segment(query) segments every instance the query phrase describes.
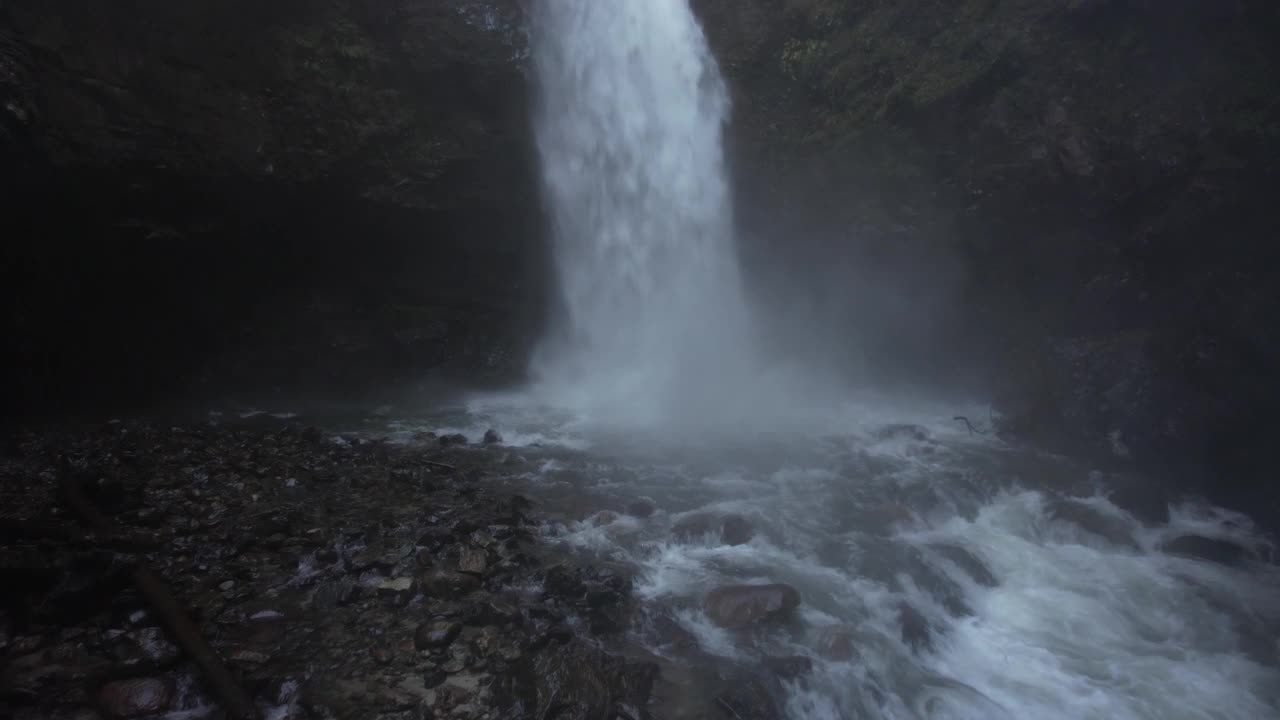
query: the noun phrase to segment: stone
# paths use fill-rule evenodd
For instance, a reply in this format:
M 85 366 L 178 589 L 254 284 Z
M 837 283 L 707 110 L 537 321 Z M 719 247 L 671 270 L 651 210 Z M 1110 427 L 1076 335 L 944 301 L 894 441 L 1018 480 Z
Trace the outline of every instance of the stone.
M 462 446 L 469 444 L 468 438 L 464 435 L 460 433 L 455 433 L 442 436 L 438 439 L 438 442 L 441 447 Z
M 1084 503 L 1067 499 L 1060 499 L 1049 503 L 1048 514 L 1052 519 L 1075 526 L 1086 532 L 1107 540 L 1111 544 L 1135 550 L 1139 547 L 1127 522 L 1122 518 L 1110 516 Z
M 985 587 L 994 587 L 998 585 L 998 580 L 981 560 L 967 549 L 953 545 L 940 544 L 931 546 L 932 549 L 957 566 L 967 574 L 977 583 Z
M 163 667 L 176 662 L 181 654 L 179 648 L 170 641 L 161 628 L 151 627 L 131 631 L 122 636 L 121 642 L 114 646 L 113 653 L 124 665 L 134 665 L 145 662 Z
M 852 631 L 847 628 L 837 627 L 824 630 L 818 649 L 823 658 L 835 662 L 847 662 L 853 660 L 857 655 L 855 639 Z
M 793 587 L 783 584 L 745 585 L 722 586 L 710 592 L 706 597 L 703 604 L 704 611 L 713 622 L 724 628 L 740 628 L 759 622 L 783 617 L 798 607 L 801 601 L 799 592 Z
M 898 617 L 902 641 L 914 650 L 928 649 L 932 648 L 932 640 L 930 628 L 928 621 L 917 609 L 903 602 L 899 607 Z
M 100 708 L 108 717 L 122 719 L 153 715 L 168 710 L 175 697 L 175 689 L 173 683 L 165 678 L 135 678 L 110 682 L 98 690 L 97 699 Z
M 470 574 L 445 570 L 437 570 L 425 574 L 419 577 L 423 591 L 430 597 L 434 599 L 460 599 L 481 587 L 481 581 L 479 577 Z
M 484 433 L 483 442 L 486 445 L 492 445 L 501 444 L 503 441 L 503 437 L 499 432 L 492 428 L 490 428 Z
M 782 717 L 774 700 L 765 685 L 757 679 L 738 679 L 716 697 L 716 705 L 734 720 L 778 720 Z
M 395 607 L 402 607 L 408 604 L 416 590 L 416 583 L 412 578 L 400 577 L 382 581 L 376 588 L 378 595 Z
M 794 680 L 811 673 L 813 669 L 813 661 L 809 657 L 798 655 L 795 656 L 766 658 L 763 663 L 764 667 L 782 680 Z
M 1194 535 L 1183 535 L 1161 545 L 1161 549 L 1167 553 L 1224 565 L 1234 565 L 1244 561 L 1251 556 L 1250 551 L 1238 544 L 1231 541 Z
M 471 547 L 462 547 L 459 552 L 459 572 L 479 576 L 483 576 L 487 568 L 487 556 L 484 550 Z
M 646 497 L 642 497 L 628 504 L 626 512 L 630 515 L 638 518 L 645 519 L 651 517 L 657 510 L 657 504 L 651 499 Z
M 672 534 L 678 539 L 686 541 L 709 534 L 715 526 L 715 518 L 708 513 L 694 513 L 683 517 L 672 526 Z
M 420 625 L 415 632 L 414 639 L 414 645 L 417 650 L 422 651 L 447 647 L 452 644 L 461 632 L 463 626 L 459 623 L 450 621 L 435 621 Z
M 754 529 L 749 520 L 739 515 L 731 514 L 718 518 L 708 513 L 693 513 L 682 518 L 673 526 L 672 531 L 676 538 L 685 541 L 696 540 L 712 534 L 717 534 L 719 541 L 732 546 L 746 544 L 754 535 Z
M 593 720 L 599 718 L 617 718 L 621 715 L 637 718 L 645 716 L 637 712 L 627 712 L 624 708 L 647 708 L 658 671 L 656 664 L 628 661 L 577 641 L 550 647 L 539 653 L 522 657 L 504 679 L 510 697 L 524 707 L 523 716 L 564 720 Z
M 748 543 L 754 535 L 754 529 L 747 519 L 739 515 L 726 515 L 721 522 L 721 538 L 724 543 L 731 546 L 736 546 Z
M 478 656 L 485 658 L 489 657 L 497 652 L 501 641 L 501 630 L 493 626 L 485 626 L 472 640 L 472 648 Z
M 393 594 L 411 591 L 415 584 L 413 578 L 403 577 L 385 580 L 378 584 L 377 591 L 381 594 Z

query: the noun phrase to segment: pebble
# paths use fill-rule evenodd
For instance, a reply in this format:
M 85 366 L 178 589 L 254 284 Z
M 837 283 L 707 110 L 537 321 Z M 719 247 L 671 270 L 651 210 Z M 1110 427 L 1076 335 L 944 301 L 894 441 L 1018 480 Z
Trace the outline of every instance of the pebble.
M 458 636 L 463 628 L 460 623 L 449 621 L 437 621 L 429 623 L 425 623 L 419 626 L 415 633 L 414 642 L 416 649 L 422 651 L 448 647 Z

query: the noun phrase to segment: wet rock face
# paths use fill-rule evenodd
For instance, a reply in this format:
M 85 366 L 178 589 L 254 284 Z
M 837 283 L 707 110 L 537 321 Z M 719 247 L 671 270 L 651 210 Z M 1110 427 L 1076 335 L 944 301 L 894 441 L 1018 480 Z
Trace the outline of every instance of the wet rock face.
M 799 606 L 801 601 L 799 592 L 793 587 L 782 584 L 766 585 L 737 585 L 720 587 L 710 592 L 704 600 L 703 609 L 712 621 L 724 628 L 740 628 L 759 622 L 782 618 Z

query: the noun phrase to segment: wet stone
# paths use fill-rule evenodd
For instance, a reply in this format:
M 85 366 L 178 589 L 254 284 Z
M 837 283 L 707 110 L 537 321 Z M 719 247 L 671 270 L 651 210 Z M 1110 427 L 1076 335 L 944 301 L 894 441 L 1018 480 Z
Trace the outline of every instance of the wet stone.
M 97 695 L 98 704 L 107 717 L 124 719 L 156 714 L 169 709 L 175 694 L 173 683 L 166 678 L 138 678 L 111 682 L 101 688 Z
M 721 538 L 724 543 L 731 546 L 736 546 L 748 543 L 754 535 L 754 529 L 747 519 L 738 515 L 728 515 L 721 520 Z
M 724 628 L 736 628 L 784 616 L 799 606 L 801 600 L 799 592 L 793 587 L 782 584 L 765 585 L 746 585 L 724 586 L 711 591 L 704 600 L 703 608 L 710 620 Z
M 819 652 L 825 659 L 836 662 L 847 662 L 853 660 L 857 655 L 855 639 L 852 630 L 845 628 L 826 629 L 819 644 Z
M 651 517 L 657 511 L 657 504 L 651 499 L 646 497 L 642 497 L 630 503 L 627 507 L 627 514 L 639 518 L 643 519 Z
M 978 584 L 987 587 L 994 587 L 998 585 L 998 581 L 992 573 L 982 561 L 972 553 L 964 548 L 952 545 L 935 545 L 931 548 L 957 566 Z
M 754 678 L 732 683 L 730 687 L 716 697 L 716 705 L 732 720 L 778 720 L 782 717 L 773 699 L 764 684 Z
M 490 428 L 484 433 L 483 442 L 486 445 L 492 445 L 501 444 L 503 441 L 503 437 L 497 430 Z
M 468 547 L 462 547 L 459 552 L 459 572 L 479 576 L 483 576 L 487 568 L 487 556 L 484 551 L 476 548 Z
M 441 570 L 429 573 L 419 578 L 425 593 L 433 599 L 456 599 L 461 598 L 480 587 L 482 581 L 477 577 L 466 573 L 446 571 Z
M 469 442 L 468 438 L 460 433 L 455 433 L 442 436 L 438 440 L 438 442 L 441 447 L 459 446 L 466 446 Z
M 929 625 L 927 620 L 920 612 L 910 605 L 904 603 L 899 606 L 898 617 L 902 641 L 916 651 L 932 648 L 932 639 Z
M 778 677 L 785 680 L 793 680 L 811 673 L 813 669 L 813 661 L 807 657 L 798 655 L 785 657 L 769 658 L 764 661 L 763 666 Z
M 1161 549 L 1167 553 L 1224 565 L 1233 565 L 1243 562 L 1252 555 L 1247 549 L 1231 541 L 1194 535 L 1184 535 L 1162 545 Z
M 414 640 L 415 648 L 421 651 L 447 647 L 457 638 L 462 629 L 462 625 L 456 622 L 448 621 L 434 621 L 419 626 L 415 633 Z

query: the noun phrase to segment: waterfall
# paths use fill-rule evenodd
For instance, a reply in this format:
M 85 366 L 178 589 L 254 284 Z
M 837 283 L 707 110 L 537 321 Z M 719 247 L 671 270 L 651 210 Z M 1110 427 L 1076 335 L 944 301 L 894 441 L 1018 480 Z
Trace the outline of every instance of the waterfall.
M 535 127 L 561 294 L 559 322 L 536 354 L 531 373 L 559 402 L 600 417 L 633 423 L 692 421 L 727 412 L 741 385 L 750 351 L 733 234 L 730 191 L 721 139 L 730 108 L 727 89 L 687 0 L 540 0 L 531 18 L 532 54 L 538 93 Z

